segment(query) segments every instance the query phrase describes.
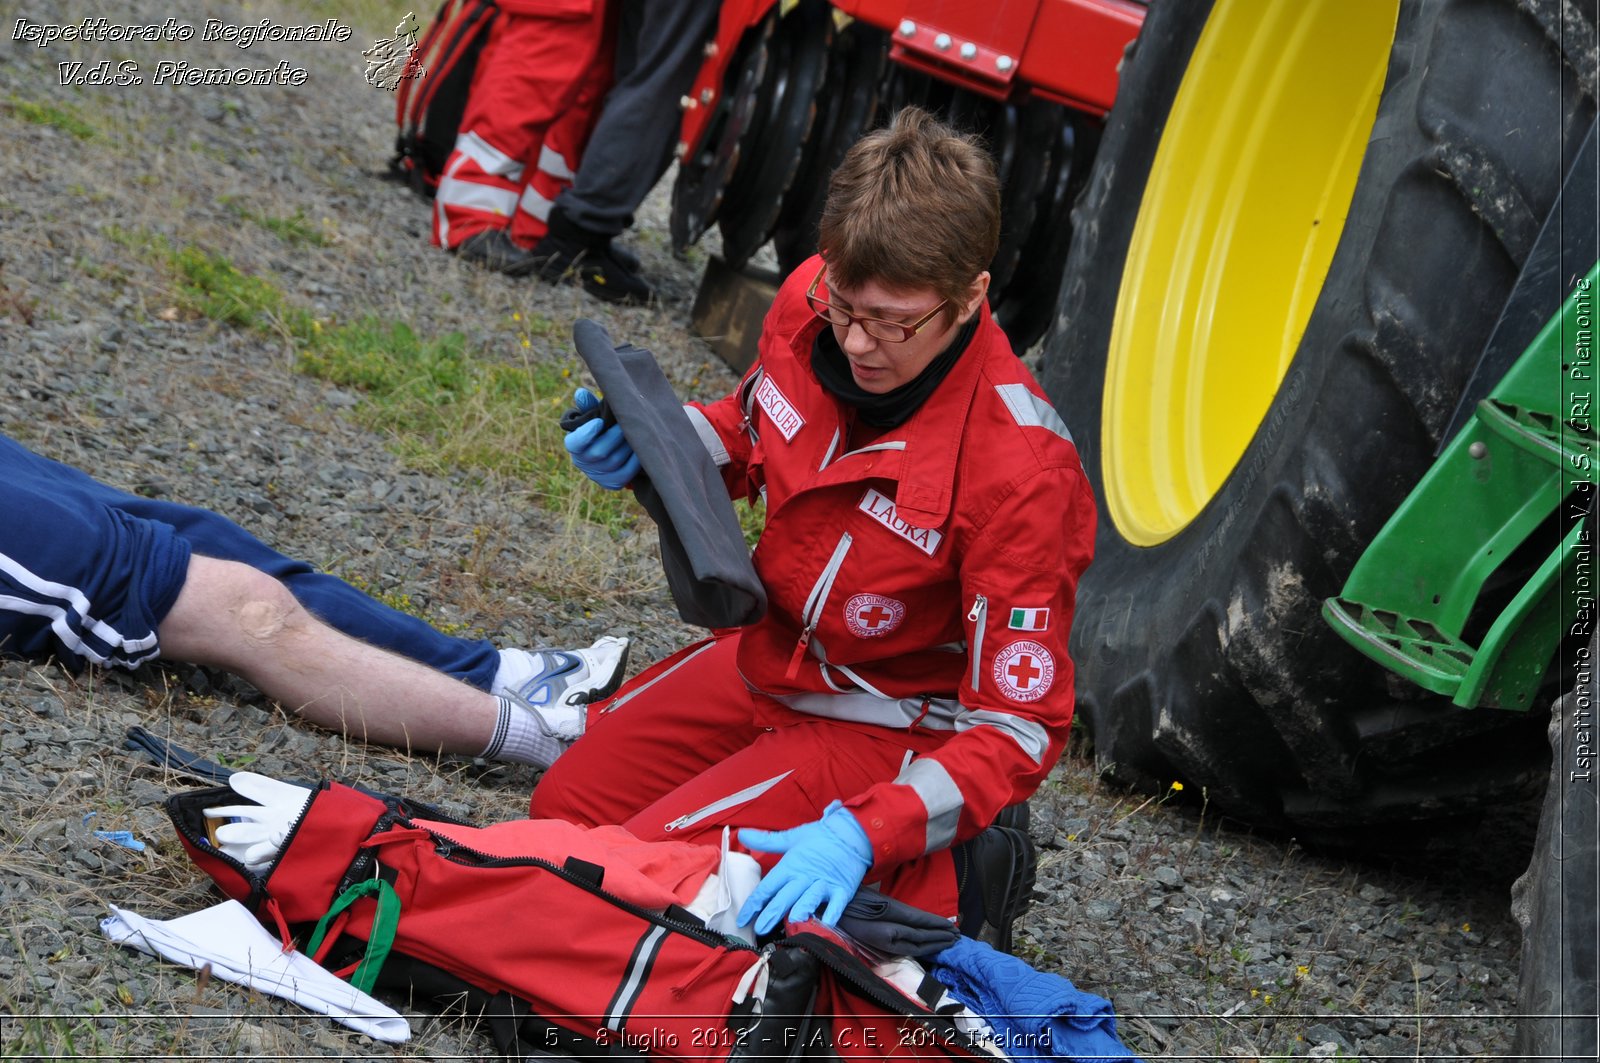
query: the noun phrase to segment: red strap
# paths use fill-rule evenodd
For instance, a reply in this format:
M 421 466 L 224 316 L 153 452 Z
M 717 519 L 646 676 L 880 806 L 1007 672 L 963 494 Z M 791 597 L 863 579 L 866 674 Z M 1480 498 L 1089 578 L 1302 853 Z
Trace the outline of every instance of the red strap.
M 430 840 L 432 836 L 428 831 L 418 828 L 391 830 L 367 838 L 359 843 L 359 847 L 364 849 L 380 847 L 400 841 L 421 840 Z
M 351 916 L 351 912 L 347 909 L 336 917 L 312 958 L 314 962 L 321 964 L 335 942 L 341 935 Z M 355 964 L 351 964 L 351 970 L 360 963 L 359 959 Z M 345 972 L 335 972 L 344 978 Z
M 294 950 L 294 942 L 287 923 L 275 898 L 268 897 L 265 903 L 266 910 L 272 917 L 278 930 L 283 952 L 287 953 Z

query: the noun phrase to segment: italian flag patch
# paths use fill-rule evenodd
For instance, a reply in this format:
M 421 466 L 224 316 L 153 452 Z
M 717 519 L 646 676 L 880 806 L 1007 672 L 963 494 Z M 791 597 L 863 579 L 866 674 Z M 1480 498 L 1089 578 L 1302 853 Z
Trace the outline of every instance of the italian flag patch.
M 1028 631 L 1045 631 L 1048 627 L 1050 610 L 1046 608 L 1013 608 L 1010 612 L 1008 627 L 1015 630 Z

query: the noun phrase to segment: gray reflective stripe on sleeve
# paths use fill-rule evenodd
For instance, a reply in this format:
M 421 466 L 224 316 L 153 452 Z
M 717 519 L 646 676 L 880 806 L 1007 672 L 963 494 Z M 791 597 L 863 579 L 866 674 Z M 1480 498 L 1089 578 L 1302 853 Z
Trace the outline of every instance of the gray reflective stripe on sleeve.
M 933 852 L 947 847 L 954 842 L 959 817 L 964 801 L 959 788 L 941 763 L 931 758 L 924 757 L 912 761 L 894 781 L 912 788 L 921 800 L 927 814 L 927 831 L 924 852 Z
M 969 710 L 956 721 L 955 728 L 959 732 L 982 726 L 994 727 L 1011 737 L 1018 745 L 1037 765 L 1041 765 L 1049 744 L 1048 735 L 1043 726 L 1035 721 L 1006 713 L 989 710 Z
M 1023 384 L 995 385 L 995 390 L 1017 423 L 1022 426 L 1044 428 L 1071 443 L 1072 437 L 1065 423 L 1049 403 L 1032 392 Z
M 695 407 L 685 405 L 683 409 L 698 436 L 715 463 L 719 468 L 727 465 L 731 459 L 721 439 L 703 412 Z
M 453 149 L 470 158 L 486 173 L 504 177 L 511 182 L 520 182 L 524 171 L 523 164 L 504 153 L 473 132 L 469 132 L 459 136 Z

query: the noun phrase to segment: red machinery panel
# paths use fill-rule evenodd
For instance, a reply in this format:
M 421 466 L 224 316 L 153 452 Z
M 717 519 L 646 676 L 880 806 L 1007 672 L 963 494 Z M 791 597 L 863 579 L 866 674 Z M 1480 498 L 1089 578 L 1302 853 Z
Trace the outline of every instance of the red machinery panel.
M 993 98 L 1007 98 L 1024 89 L 1098 117 L 1105 115 L 1114 99 L 1123 50 L 1141 26 L 1145 7 L 1133 0 L 836 0 L 837 11 L 892 32 L 891 59 Z M 682 150 L 697 145 L 717 104 L 730 61 L 743 35 L 775 6 L 785 12 L 794 0 L 726 0 L 721 7 L 716 38 L 707 48 L 707 60 L 683 103 Z

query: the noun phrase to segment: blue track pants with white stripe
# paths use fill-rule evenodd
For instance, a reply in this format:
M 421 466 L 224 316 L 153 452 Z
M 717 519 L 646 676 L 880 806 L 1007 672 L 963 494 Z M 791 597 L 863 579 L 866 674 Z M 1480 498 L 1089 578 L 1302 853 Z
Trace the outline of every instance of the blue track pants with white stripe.
M 344 633 L 428 665 L 487 691 L 500 658 L 491 642 L 448 637 L 421 620 L 384 605 L 345 582 L 274 551 L 234 522 L 207 510 L 133 495 L 102 484 L 79 470 L 36 454 L 10 439 L 0 435 L 0 653 L 37 659 L 53 656 L 75 670 L 87 662 L 133 667 L 160 654 L 156 632 L 183 586 L 191 554 L 245 563 L 280 580 L 308 611 Z

